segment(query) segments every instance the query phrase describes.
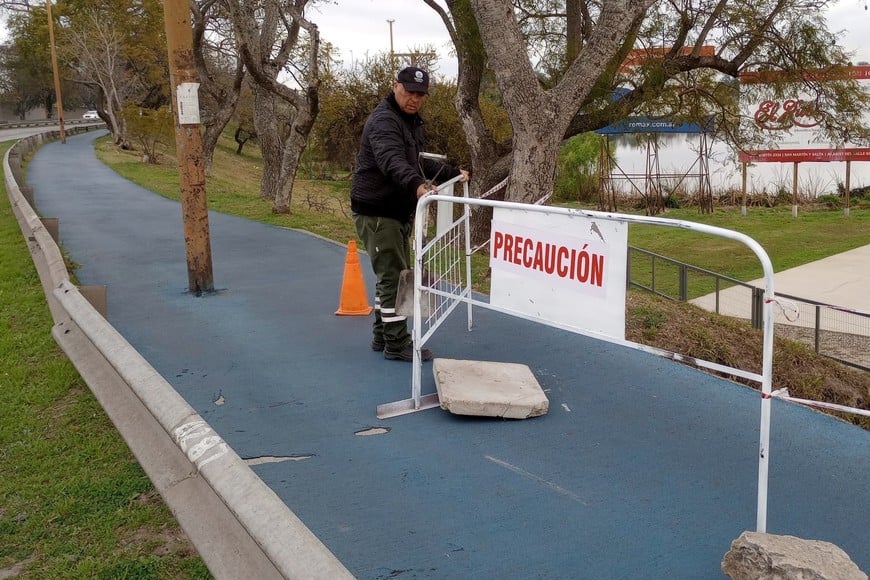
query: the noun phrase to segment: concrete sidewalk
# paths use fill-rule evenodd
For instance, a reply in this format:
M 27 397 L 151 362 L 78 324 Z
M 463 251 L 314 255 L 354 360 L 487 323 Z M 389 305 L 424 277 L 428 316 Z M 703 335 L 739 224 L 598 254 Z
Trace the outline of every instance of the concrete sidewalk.
M 80 267 L 76 272 L 82 284 L 108 284 L 109 320 L 242 457 L 254 460 L 253 469 L 358 578 L 659 578 L 678 579 L 723 578 L 719 565 L 732 540 L 755 524 L 760 396 L 755 391 L 654 356 L 484 310 L 475 310 L 475 331 L 467 333 L 463 314 L 453 314 L 430 345 L 440 357 L 527 363 L 549 397 L 549 415 L 522 421 L 461 417 L 436 409 L 379 422 L 375 406 L 409 396 L 411 368 L 407 363 L 388 361 L 368 348 L 371 318 L 335 316 L 347 247 L 307 234 L 213 212 L 210 217 L 216 293 L 199 299 L 188 294 L 180 205 L 125 181 L 95 159 L 89 134 L 42 147 L 27 168 L 40 215 L 60 218 L 60 241 Z M 768 532 L 836 542 L 864 571 L 870 570 L 870 433 L 811 410 L 773 400 Z M 425 366 L 423 393 L 435 391 L 430 365 Z M 362 263 L 369 288 L 373 287 L 366 256 Z
M 786 295 L 835 307 L 819 320 L 819 329 L 870 337 L 870 244 L 777 273 L 774 276 L 774 290 L 777 295 Z M 750 290 L 743 286 L 733 286 L 718 292 L 718 313 L 739 318 L 749 319 L 752 311 L 752 295 Z M 810 303 L 793 301 L 785 298 L 780 307 L 774 309 L 775 323 L 813 328 L 816 324 L 814 307 Z M 710 311 L 717 311 L 717 295 L 713 293 L 691 300 L 693 304 Z M 765 282 L 763 278 L 747 282 L 752 286 L 763 289 Z M 836 313 L 837 309 L 854 312 L 848 317 L 849 312 Z

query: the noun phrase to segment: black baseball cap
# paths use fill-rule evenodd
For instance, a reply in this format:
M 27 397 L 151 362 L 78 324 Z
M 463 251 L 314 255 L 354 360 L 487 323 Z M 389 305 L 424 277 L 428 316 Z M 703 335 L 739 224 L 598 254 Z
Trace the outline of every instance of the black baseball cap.
M 398 72 L 397 81 L 402 84 L 405 89 L 410 92 L 419 92 L 428 94 L 429 76 L 427 72 L 417 67 L 407 67 Z

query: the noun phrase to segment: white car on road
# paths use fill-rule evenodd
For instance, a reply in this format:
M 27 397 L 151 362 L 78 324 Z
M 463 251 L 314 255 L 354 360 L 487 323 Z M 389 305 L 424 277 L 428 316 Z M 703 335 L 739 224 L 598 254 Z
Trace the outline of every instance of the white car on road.
M 87 120 L 98 120 L 99 116 L 96 110 L 88 110 L 82 115 L 82 119 Z

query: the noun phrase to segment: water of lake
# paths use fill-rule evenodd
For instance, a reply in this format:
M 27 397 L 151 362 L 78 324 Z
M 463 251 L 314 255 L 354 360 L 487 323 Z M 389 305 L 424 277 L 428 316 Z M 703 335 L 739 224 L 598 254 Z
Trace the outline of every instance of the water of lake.
M 670 134 L 660 134 L 657 161 L 659 174 L 669 176 L 662 178 L 662 183 L 670 185 L 682 179 L 688 191 L 697 191 L 701 171 L 699 161 L 700 135 Z M 638 143 L 638 139 L 630 135 L 610 136 L 615 146 L 616 164 L 613 169 L 614 184 L 623 192 L 631 190 L 628 175 L 636 188 L 643 190 L 647 164 L 652 168 L 651 173 L 655 173 L 655 156 L 652 152 L 647 156 L 648 146 Z M 845 182 L 846 162 L 801 162 L 799 166 L 798 192 L 801 196 L 810 198 L 837 192 L 837 184 Z M 741 190 L 741 166 L 736 154 L 719 142 L 709 145 L 709 170 L 710 182 L 714 192 L 730 189 Z M 747 188 L 750 193 L 773 192 L 783 189 L 791 193 L 793 185 L 793 162 L 779 163 L 758 163 L 750 165 L 747 177 Z M 853 190 L 870 184 L 870 162 L 852 161 L 850 185 Z

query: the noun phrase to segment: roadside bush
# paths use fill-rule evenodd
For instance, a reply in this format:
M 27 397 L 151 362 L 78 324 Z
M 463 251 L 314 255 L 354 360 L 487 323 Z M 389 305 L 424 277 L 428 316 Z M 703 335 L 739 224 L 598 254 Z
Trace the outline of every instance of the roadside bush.
M 664 200 L 664 207 L 670 209 L 678 209 L 683 206 L 682 196 L 675 191 L 673 191 L 668 193 Z
M 561 201 L 577 201 L 588 203 L 596 200 L 599 186 L 598 159 L 601 148 L 601 137 L 593 133 L 587 133 L 572 137 L 560 148 L 557 165 L 556 179 L 554 187 L 554 198 Z
M 173 147 L 175 131 L 173 115 L 169 108 L 165 106 L 155 109 L 147 109 L 131 104 L 126 104 L 122 110 L 122 115 L 126 124 L 128 138 L 142 148 L 144 162 L 150 164 L 159 164 L 159 146 Z
M 842 208 L 844 204 L 842 196 L 831 194 L 825 194 L 817 197 L 816 201 L 820 204 L 825 206 L 831 209 L 838 209 Z

